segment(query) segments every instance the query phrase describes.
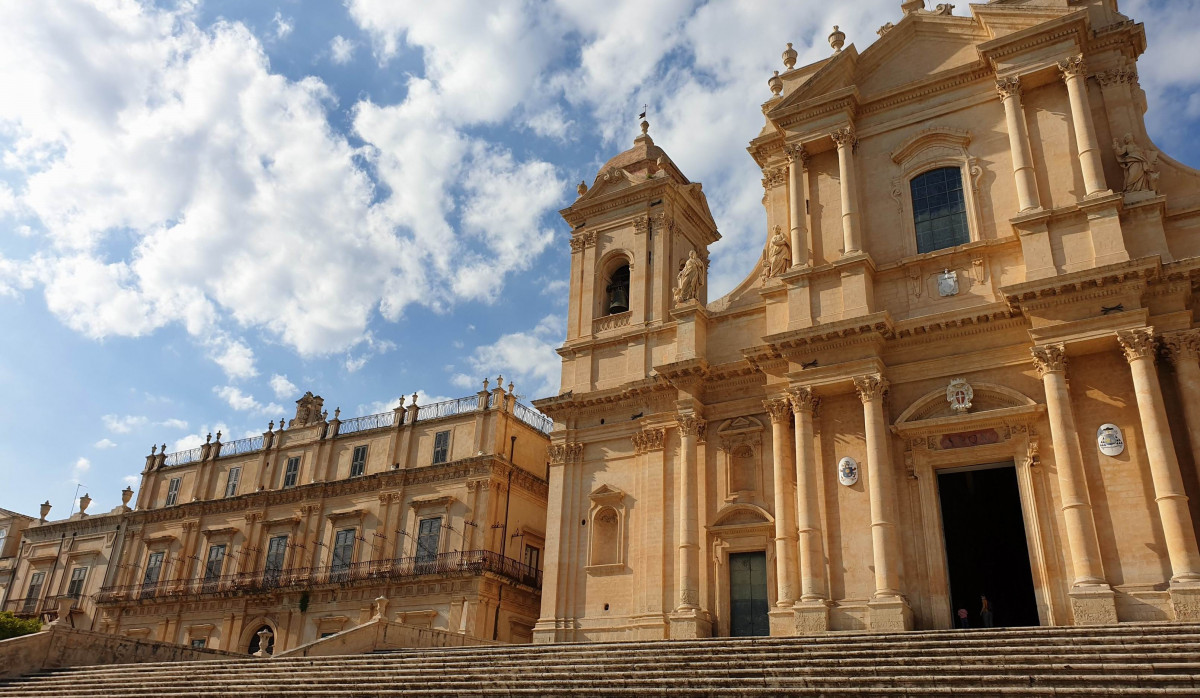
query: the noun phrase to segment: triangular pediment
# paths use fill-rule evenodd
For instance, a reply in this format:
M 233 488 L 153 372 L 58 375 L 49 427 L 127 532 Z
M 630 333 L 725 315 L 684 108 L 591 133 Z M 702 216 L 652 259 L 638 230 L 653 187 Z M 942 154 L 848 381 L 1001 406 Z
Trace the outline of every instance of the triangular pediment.
M 773 120 L 798 109 L 833 92 L 853 85 L 855 69 L 858 53 L 855 47 L 851 45 L 833 57 L 807 81 L 785 96 L 767 112 L 767 117 Z
M 858 62 L 855 82 L 864 98 L 885 93 L 902 86 L 924 80 L 933 75 L 978 63 L 979 56 L 975 46 L 989 38 L 985 30 L 971 18 L 937 15 L 911 15 L 882 36 L 880 40 L 866 49 Z

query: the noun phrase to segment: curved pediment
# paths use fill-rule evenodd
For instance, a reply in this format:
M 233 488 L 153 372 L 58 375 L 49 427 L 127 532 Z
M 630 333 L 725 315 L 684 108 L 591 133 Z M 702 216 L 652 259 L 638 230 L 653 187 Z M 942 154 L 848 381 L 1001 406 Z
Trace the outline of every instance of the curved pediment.
M 980 413 L 1011 408 L 1030 407 L 1036 406 L 1036 402 L 1027 396 L 1013 389 L 994 384 L 980 383 L 971 385 L 973 392 L 972 405 L 966 414 L 975 415 Z M 942 387 L 929 393 L 915 401 L 896 421 L 896 427 L 922 421 L 962 416 L 964 414 L 954 410 L 947 396 L 946 388 Z
M 767 511 L 753 504 L 739 503 L 724 507 L 717 515 L 715 521 L 709 528 L 767 525 L 773 525 L 774 519 Z

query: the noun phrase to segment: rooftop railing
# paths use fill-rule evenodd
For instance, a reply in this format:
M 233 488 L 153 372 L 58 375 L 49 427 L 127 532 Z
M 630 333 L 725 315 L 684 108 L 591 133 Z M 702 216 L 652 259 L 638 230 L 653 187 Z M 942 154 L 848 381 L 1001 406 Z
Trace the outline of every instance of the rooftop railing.
M 198 447 L 190 449 L 169 454 L 165 457 L 164 466 L 168 467 L 182 465 L 194 462 L 201 460 L 202 448 Z
M 518 561 L 490 551 L 462 551 L 423 557 L 411 557 L 318 567 L 293 568 L 181 580 L 167 580 L 154 583 L 104 587 L 99 593 L 97 602 L 102 604 L 129 601 L 236 592 L 263 593 L 282 588 L 304 588 L 330 584 L 347 584 L 367 580 L 387 581 L 432 575 L 441 576 L 476 576 L 488 572 L 540 590 L 543 572 Z
M 261 435 L 221 444 L 219 452 L 220 457 L 240 455 L 257 451 L 262 450 L 264 446 L 264 437 Z
M 461 398 L 439 402 L 428 405 L 420 405 L 418 409 L 418 419 L 434 419 L 478 411 L 479 399 L 476 395 Z
M 340 423 L 338 429 L 338 435 L 344 435 L 362 431 L 393 426 L 395 413 L 392 411 L 377 414 L 358 417 L 347 420 Z

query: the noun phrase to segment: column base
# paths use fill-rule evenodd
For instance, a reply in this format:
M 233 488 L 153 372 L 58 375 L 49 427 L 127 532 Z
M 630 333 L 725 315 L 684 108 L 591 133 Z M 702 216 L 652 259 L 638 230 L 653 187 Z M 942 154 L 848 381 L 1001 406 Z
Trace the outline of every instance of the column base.
M 868 603 L 869 613 L 869 628 L 874 631 L 889 632 L 901 632 L 911 630 L 913 625 L 911 608 L 902 596 L 876 598 Z
M 1111 588 L 1106 585 L 1101 587 L 1075 587 L 1069 593 L 1074 625 L 1078 626 L 1114 624 L 1118 622 L 1115 600 L 1115 594 Z
M 670 626 L 670 639 L 695 639 L 712 637 L 712 623 L 711 618 L 707 612 L 700 609 L 679 609 L 668 615 Z
M 787 607 L 771 607 L 768 613 L 769 621 L 770 636 L 775 637 L 782 637 L 794 635 L 794 613 L 791 607 Z
M 795 635 L 813 635 L 826 633 L 830 630 L 829 623 L 830 603 L 825 600 L 797 602 L 793 609 L 794 631 Z
M 549 619 L 547 620 L 540 620 L 535 624 L 532 634 L 534 644 L 548 644 L 574 641 L 574 622 L 560 619 Z
M 1189 622 L 1200 621 L 1200 584 L 1194 583 L 1171 583 L 1170 588 L 1170 600 L 1176 621 L 1185 621 Z

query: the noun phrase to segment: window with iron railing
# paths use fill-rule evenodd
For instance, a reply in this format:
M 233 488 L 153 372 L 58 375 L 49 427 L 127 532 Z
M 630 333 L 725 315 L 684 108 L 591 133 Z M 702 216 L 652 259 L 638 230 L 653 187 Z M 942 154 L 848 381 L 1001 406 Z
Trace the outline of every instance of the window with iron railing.
M 441 517 L 420 520 L 417 540 L 416 561 L 420 563 L 434 560 L 437 556 L 442 521 Z
M 172 478 L 169 482 L 165 506 L 171 506 L 176 505 L 181 482 L 181 478 Z
M 264 570 L 268 578 L 277 578 L 282 571 L 284 567 L 288 537 L 287 535 L 273 536 L 269 541 Z
M 77 567 L 72 570 L 67 592 L 67 596 L 74 598 L 78 598 L 81 596 L 88 569 L 88 567 Z
M 285 488 L 293 487 L 297 484 L 300 465 L 300 457 L 292 457 L 287 460 L 284 477 L 283 486 Z
M 450 431 L 439 431 L 435 435 L 432 464 L 438 464 L 448 462 L 449 451 Z
M 540 557 L 540 549 L 535 546 L 529 545 L 525 545 L 523 563 L 534 570 L 539 569 Z
M 152 552 L 149 556 L 143 580 L 143 585 L 148 586 L 156 584 L 159 580 L 162 569 L 164 556 L 164 552 Z
M 331 564 L 331 572 L 337 573 L 346 571 L 352 563 L 356 529 L 345 529 L 337 532 L 333 549 Z
M 35 608 L 40 599 L 42 591 L 45 574 L 44 572 L 35 572 L 31 577 L 25 600 L 24 601 L 23 612 L 28 613 L 32 612 Z
M 230 468 L 227 478 L 227 483 L 225 491 L 225 497 L 232 497 L 237 493 L 238 483 L 240 476 L 241 466 Z
M 366 444 L 354 447 L 350 471 L 350 477 L 355 477 L 362 476 L 365 471 L 367 452 L 368 448 Z
M 212 582 L 218 579 L 221 575 L 223 568 L 223 563 L 226 552 L 226 544 L 210 545 L 205 567 L 204 582 Z

